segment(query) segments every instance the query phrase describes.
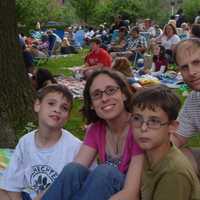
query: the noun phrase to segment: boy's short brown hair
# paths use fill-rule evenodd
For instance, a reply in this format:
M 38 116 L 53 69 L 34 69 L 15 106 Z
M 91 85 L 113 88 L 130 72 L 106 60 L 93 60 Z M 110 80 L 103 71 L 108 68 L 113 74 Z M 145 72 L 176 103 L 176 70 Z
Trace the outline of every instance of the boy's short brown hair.
M 58 84 L 49 84 L 51 85 L 46 85 L 48 86 L 41 88 L 43 89 L 38 90 L 37 95 L 37 99 L 40 101 L 42 101 L 45 96 L 50 93 L 59 93 L 63 95 L 63 97 L 64 97 L 69 101 L 70 105 L 71 109 L 72 108 L 73 102 L 73 96 L 69 89 L 64 85 Z
M 179 98 L 172 90 L 165 86 L 159 86 L 153 86 L 142 89 L 135 93 L 132 104 L 133 106 L 133 110 L 136 106 L 137 107 L 143 110 L 146 108 L 154 111 L 157 107 L 161 108 L 167 115 L 170 122 L 171 121 L 176 120 L 177 117 L 180 109 L 181 107 L 181 103 Z

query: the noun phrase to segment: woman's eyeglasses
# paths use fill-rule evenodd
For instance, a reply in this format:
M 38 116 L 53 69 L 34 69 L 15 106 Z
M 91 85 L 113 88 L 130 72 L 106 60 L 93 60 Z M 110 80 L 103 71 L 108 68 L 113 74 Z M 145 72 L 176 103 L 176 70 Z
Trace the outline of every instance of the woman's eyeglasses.
M 113 95 L 120 89 L 119 86 L 109 86 L 104 90 L 96 90 L 90 94 L 92 100 L 97 100 L 102 98 L 103 97 L 103 93 L 104 93 L 108 96 L 112 96 Z

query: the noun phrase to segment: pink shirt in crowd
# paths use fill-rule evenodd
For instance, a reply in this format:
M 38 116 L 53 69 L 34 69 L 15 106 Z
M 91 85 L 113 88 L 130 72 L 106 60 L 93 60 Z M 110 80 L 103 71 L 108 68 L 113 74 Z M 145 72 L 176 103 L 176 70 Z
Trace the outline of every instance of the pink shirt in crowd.
M 89 146 L 93 148 L 98 151 L 100 163 L 105 163 L 106 159 L 105 144 L 106 146 L 106 126 L 104 122 L 97 122 L 93 124 L 92 124 L 87 131 L 87 133 L 84 140 L 84 144 Z M 132 157 L 133 156 L 143 153 L 143 152 L 135 141 L 133 135 L 132 130 L 133 129 L 129 128 L 128 133 L 126 140 L 125 148 L 124 148 L 121 160 L 121 162 L 118 167 L 118 168 L 122 173 L 126 173 L 128 169 L 128 167 Z

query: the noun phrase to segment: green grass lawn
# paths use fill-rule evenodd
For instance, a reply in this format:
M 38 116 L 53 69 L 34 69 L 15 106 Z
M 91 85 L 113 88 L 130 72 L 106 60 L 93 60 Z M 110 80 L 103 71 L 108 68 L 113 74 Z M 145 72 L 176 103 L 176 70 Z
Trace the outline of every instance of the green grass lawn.
M 66 57 L 56 58 L 49 58 L 47 62 L 39 64 L 39 67 L 43 67 L 48 69 L 55 75 L 60 75 L 71 76 L 72 74 L 72 72 L 67 68 L 75 66 L 79 66 L 83 64 L 84 64 L 84 58 L 88 51 L 87 49 L 82 49 L 84 50 L 79 50 L 81 51 L 77 54 L 71 54 Z
M 47 68 L 48 69 L 55 75 L 57 75 L 72 76 L 72 72 L 68 69 L 69 67 L 78 66 L 82 65 L 86 54 L 88 51 L 88 49 L 79 51 L 79 54 L 69 55 L 68 57 L 60 58 L 51 58 L 45 63 L 40 63 L 39 67 Z M 83 139 L 84 135 L 84 121 L 80 111 L 82 104 L 82 100 L 78 99 L 75 99 L 73 108 L 71 114 L 70 119 L 65 126 L 65 128 L 75 135 L 81 139 Z M 196 136 L 192 138 L 191 138 L 189 142 L 190 147 L 191 146 L 200 147 L 200 136 Z M 180 91 L 178 90 L 177 89 L 177 93 L 181 99 L 183 103 L 185 99 L 186 98 L 182 96 Z
M 80 110 L 82 106 L 82 100 L 76 99 L 74 102 L 73 108 L 71 113 L 69 121 L 66 123 L 65 128 L 76 136 L 81 139 L 83 139 L 84 135 L 84 124 L 85 126 L 84 120 L 81 114 Z

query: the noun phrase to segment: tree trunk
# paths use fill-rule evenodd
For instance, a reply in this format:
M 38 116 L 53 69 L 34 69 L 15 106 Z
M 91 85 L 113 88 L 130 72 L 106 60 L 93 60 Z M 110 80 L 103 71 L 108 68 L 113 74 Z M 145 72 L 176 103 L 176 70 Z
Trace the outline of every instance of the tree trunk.
M 17 28 L 15 4 L 15 0 L 0 0 L 0 147 L 14 147 L 17 141 L 16 135 L 21 131 L 27 122 L 33 120 L 32 102 L 33 98 L 33 94 L 30 81 L 29 80 L 25 70 L 25 65 L 23 61 L 22 54 L 21 50 L 18 43 Z

